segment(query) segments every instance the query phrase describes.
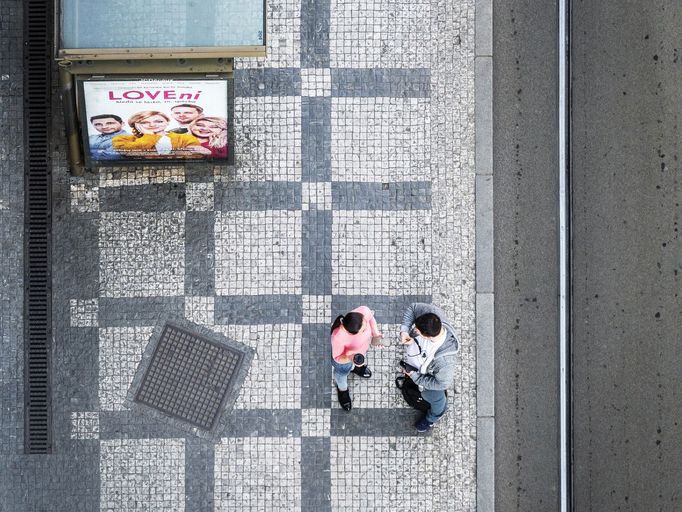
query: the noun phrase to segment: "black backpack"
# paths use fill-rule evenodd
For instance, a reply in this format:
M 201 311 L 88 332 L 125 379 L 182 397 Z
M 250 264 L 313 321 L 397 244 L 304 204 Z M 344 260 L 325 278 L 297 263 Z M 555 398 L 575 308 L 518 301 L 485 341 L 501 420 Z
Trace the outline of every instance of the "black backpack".
M 396 385 L 401 392 L 405 401 L 413 408 L 425 413 L 430 409 L 430 403 L 424 399 L 418 387 L 410 378 L 402 376 L 398 376 L 395 380 Z

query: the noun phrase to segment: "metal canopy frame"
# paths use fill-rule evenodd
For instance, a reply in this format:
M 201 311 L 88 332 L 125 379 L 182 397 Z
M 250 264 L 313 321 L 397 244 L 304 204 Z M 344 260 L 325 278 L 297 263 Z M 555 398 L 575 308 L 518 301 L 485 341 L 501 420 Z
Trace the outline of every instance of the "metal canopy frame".
M 266 0 L 262 0 L 263 4 L 263 45 L 237 45 L 222 47 L 173 47 L 169 48 L 159 47 L 147 48 L 143 47 L 135 48 L 62 48 L 61 42 L 62 26 L 62 0 L 57 0 L 54 5 L 55 58 L 59 61 L 102 60 L 148 60 L 205 59 L 221 59 L 237 57 L 266 57 L 266 49 L 268 36 L 266 19 L 267 15 L 267 7 Z
M 239 57 L 266 57 L 266 46 L 262 46 L 200 47 L 151 48 L 101 48 L 79 49 L 59 49 L 57 53 L 57 60 L 135 60 L 178 59 L 213 59 Z

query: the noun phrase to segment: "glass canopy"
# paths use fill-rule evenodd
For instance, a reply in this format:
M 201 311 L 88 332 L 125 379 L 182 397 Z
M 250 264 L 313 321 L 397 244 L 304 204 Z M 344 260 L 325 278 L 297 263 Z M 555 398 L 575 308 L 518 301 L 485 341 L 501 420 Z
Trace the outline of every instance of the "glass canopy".
M 86 0 L 61 0 L 61 49 L 161 48 L 217 48 L 247 46 L 265 46 L 264 0 Z

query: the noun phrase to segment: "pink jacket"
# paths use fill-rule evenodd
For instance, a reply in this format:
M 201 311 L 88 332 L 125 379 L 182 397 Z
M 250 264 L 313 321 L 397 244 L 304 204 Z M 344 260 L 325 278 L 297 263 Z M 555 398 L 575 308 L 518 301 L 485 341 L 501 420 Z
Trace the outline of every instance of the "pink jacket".
M 365 306 L 361 306 L 351 311 L 357 312 L 362 314 L 370 327 L 356 334 L 350 334 L 345 329 L 340 326 L 331 334 L 332 354 L 333 359 L 338 362 L 340 357 L 345 357 L 352 358 L 353 355 L 359 353 L 365 355 L 371 342 L 372 337 L 380 334 L 372 310 Z

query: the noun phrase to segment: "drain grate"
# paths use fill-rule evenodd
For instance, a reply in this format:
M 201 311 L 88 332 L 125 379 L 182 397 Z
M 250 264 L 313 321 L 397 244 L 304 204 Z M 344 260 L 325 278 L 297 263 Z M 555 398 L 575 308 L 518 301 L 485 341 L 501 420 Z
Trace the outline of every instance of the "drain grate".
M 24 146 L 25 150 L 24 183 L 25 204 L 24 253 L 25 264 L 24 275 L 24 350 L 25 354 L 24 375 L 25 426 L 24 447 L 26 453 L 50 453 L 52 449 L 50 359 L 52 331 L 51 314 L 51 176 L 50 141 L 51 110 L 52 24 L 53 2 L 44 0 L 24 0 Z
M 167 322 L 163 329 L 134 400 L 205 430 L 212 430 L 216 424 L 231 389 L 235 388 L 234 384 L 244 358 L 243 352 L 222 345 L 189 330 Z

